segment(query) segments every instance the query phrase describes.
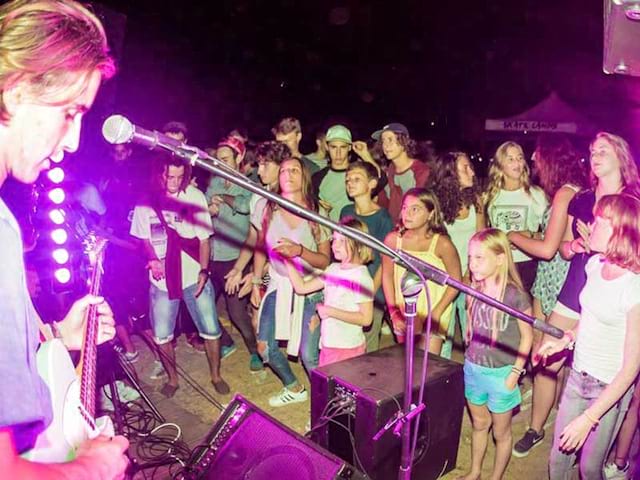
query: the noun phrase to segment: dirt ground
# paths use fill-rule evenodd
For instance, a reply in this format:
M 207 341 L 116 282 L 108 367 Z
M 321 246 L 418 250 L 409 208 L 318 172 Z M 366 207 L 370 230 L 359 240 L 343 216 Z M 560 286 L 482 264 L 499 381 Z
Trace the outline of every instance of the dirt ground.
M 181 337 L 176 348 L 178 365 L 188 372 L 194 381 L 225 406 L 237 391 L 266 412 L 294 430 L 302 434 L 309 419 L 310 401 L 274 409 L 268 405 L 267 398 L 281 389 L 281 383 L 269 369 L 257 374 L 251 374 L 248 367 L 249 355 L 237 331 L 231 327 L 230 331 L 238 347 L 237 351 L 223 360 L 222 373 L 231 388 L 231 395 L 219 396 L 210 383 L 205 355 L 194 350 Z M 148 380 L 152 364 L 152 355 L 142 340 L 136 337 L 135 342 L 142 356 L 135 366 L 144 390 L 169 422 L 173 422 L 181 426 L 183 438 L 193 449 L 210 430 L 221 411 L 182 379 L 180 388 L 172 399 L 165 399 L 158 391 L 162 386 L 163 380 Z M 555 409 L 546 428 L 546 437 L 544 442 L 534 449 L 528 457 L 519 459 L 512 456 L 504 480 L 547 479 L 547 464 L 555 414 Z M 465 411 L 456 469 L 441 478 L 445 480 L 455 479 L 464 474 L 470 465 L 471 431 L 469 416 Z M 524 400 L 520 412 L 513 419 L 513 438 L 518 440 L 527 428 L 531 407 L 530 382 L 526 379 L 523 389 Z M 489 478 L 493 461 L 494 445 L 490 442 L 484 465 L 482 478 Z M 304 379 L 308 389 L 309 383 L 299 363 L 292 363 L 293 369 L 299 379 Z M 153 477 L 139 473 L 134 478 L 170 478 L 166 471 L 160 470 Z M 382 348 L 393 345 L 392 336 L 383 336 Z M 454 360 L 462 362 L 462 355 L 459 350 L 454 352 Z

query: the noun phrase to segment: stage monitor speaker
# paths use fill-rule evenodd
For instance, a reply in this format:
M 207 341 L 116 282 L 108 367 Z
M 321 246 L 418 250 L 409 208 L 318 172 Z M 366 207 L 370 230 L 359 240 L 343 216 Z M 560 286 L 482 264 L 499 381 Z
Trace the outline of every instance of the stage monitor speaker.
M 338 479 L 364 480 L 363 476 L 350 465 L 282 424 L 239 395 L 236 395 L 207 436 L 203 448 L 183 475 L 183 479 L 232 480 L 242 479 L 249 480 L 268 480 L 285 479 L 308 480 L 328 480 Z
M 640 76 L 640 51 L 638 47 L 640 40 L 640 0 L 604 0 L 604 35 L 603 58 L 603 72 L 610 74 L 616 74 Z
M 313 431 L 312 439 L 331 452 L 354 465 L 374 480 L 397 479 L 401 450 L 401 438 L 393 433 L 393 426 L 377 441 L 373 440 L 374 435 L 393 417 L 403 403 L 404 381 L 404 345 L 397 345 L 376 352 L 315 369 L 311 374 L 312 395 L 311 408 Z M 463 373 L 461 364 L 429 354 L 427 382 L 423 401 L 426 407 L 420 419 L 416 452 L 413 463 L 412 479 L 433 480 L 454 468 L 456 464 L 464 405 Z M 416 405 L 419 391 L 419 378 L 424 351 L 415 349 L 413 400 Z M 331 422 L 322 422 L 321 417 L 332 417 Z

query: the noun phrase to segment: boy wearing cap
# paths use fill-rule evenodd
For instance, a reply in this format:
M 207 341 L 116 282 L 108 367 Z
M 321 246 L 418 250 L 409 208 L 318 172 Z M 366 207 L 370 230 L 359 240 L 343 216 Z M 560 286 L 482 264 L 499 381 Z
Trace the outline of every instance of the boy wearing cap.
M 210 266 L 211 278 L 216 296 L 224 295 L 227 311 L 230 319 L 242 335 L 250 355 L 250 371 L 259 371 L 264 367 L 257 351 L 256 337 L 247 308 L 247 298 L 239 298 L 237 294 L 230 294 L 225 291 L 225 275 L 232 270 L 239 256 L 249 230 L 249 208 L 251 193 L 243 188 L 215 175 L 211 179 L 205 194 L 208 204 L 215 232 L 211 239 L 211 259 Z M 245 145 L 238 137 L 230 136 L 219 142 L 217 149 L 217 158 L 225 163 L 230 168 L 237 171 L 246 153 Z M 228 339 L 223 338 L 223 345 L 227 344 Z
M 399 218 L 403 194 L 412 187 L 425 187 L 429 173 L 429 167 L 424 163 L 412 157 L 415 143 L 410 137 L 407 127 L 399 123 L 390 123 L 372 134 L 372 138 L 378 141 L 386 158 L 391 162 L 387 169 L 388 184 L 380 194 L 379 201 L 382 206 L 386 207 L 394 220 Z
M 351 203 L 345 185 L 346 174 L 350 159 L 349 154 L 352 149 L 352 135 L 349 129 L 342 125 L 334 125 L 327 130 L 326 139 L 330 161 L 328 166 L 313 175 L 312 180 L 313 186 L 322 207 L 328 211 L 328 217 L 335 222 L 339 221 L 342 208 Z M 386 183 L 386 177 L 382 173 L 373 195 L 377 195 Z M 376 171 L 380 170 L 370 156 L 362 160 L 373 165 Z

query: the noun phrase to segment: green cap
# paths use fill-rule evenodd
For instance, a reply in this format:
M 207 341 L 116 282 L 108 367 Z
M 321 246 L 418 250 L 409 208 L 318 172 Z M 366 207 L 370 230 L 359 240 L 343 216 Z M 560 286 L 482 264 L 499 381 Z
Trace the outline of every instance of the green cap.
M 326 142 L 328 143 L 332 141 L 341 141 L 350 144 L 352 143 L 352 135 L 349 129 L 342 125 L 334 125 L 327 130 L 326 137 Z

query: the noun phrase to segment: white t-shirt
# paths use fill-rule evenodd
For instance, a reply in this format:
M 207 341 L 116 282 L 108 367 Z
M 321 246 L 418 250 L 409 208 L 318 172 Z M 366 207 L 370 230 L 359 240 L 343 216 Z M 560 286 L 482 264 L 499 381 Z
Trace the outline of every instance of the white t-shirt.
M 363 265 L 350 268 L 342 268 L 341 263 L 333 263 L 327 267 L 323 275 L 323 279 L 325 283 L 324 292 L 324 303 L 329 306 L 352 312 L 358 311 L 358 304 L 373 301 L 373 281 L 367 268 Z M 366 342 L 362 326 L 348 323 L 341 320 L 329 317 L 321 321 L 321 346 L 331 348 L 353 348 L 361 346 Z
M 622 367 L 627 323 L 626 313 L 636 305 L 640 304 L 640 274 L 628 272 L 613 280 L 606 280 L 601 277 L 603 264 L 601 255 L 594 255 L 588 262 L 585 268 L 587 281 L 580 295 L 580 302 L 582 309 L 575 347 L 573 368 L 578 371 L 584 371 L 599 380 L 608 384 L 612 381 Z
M 205 196 L 201 191 L 191 185 L 184 191 L 174 195 L 168 195 L 162 205 L 162 213 L 167 224 L 176 230 L 181 237 L 188 238 L 196 237 L 201 240 L 207 240 L 213 233 L 212 223 Z M 151 206 L 143 205 L 135 206 L 130 234 L 133 236 L 145 240 L 150 240 L 158 259 L 165 260 L 167 246 L 167 236 L 163 226 L 155 211 Z M 196 283 L 201 269 L 200 263 L 183 251 L 181 255 L 182 265 L 182 287 L 186 288 Z M 149 280 L 159 289 L 167 292 L 166 279 L 154 280 L 150 271 Z
M 528 195 L 523 188 L 512 191 L 501 189 L 488 207 L 490 225 L 505 232 L 514 231 L 528 231 L 535 232 L 539 231 L 545 212 L 548 207 L 548 201 L 544 192 L 540 188 L 532 186 Z M 531 260 L 530 256 L 517 249 L 512 251 L 514 262 L 520 262 Z
M 468 215 L 465 219 L 455 219 L 452 224 L 445 224 L 447 232 L 459 255 L 461 265 L 461 269 L 463 274 L 467 271 L 468 263 L 468 244 L 471 237 L 476 233 L 477 223 L 476 219 L 477 219 L 476 209 L 474 205 L 470 205 Z

